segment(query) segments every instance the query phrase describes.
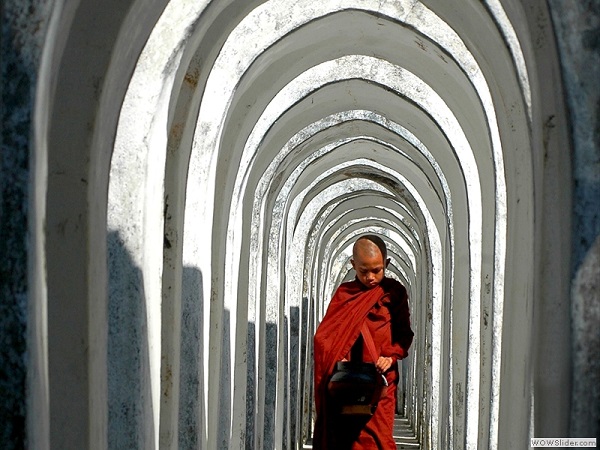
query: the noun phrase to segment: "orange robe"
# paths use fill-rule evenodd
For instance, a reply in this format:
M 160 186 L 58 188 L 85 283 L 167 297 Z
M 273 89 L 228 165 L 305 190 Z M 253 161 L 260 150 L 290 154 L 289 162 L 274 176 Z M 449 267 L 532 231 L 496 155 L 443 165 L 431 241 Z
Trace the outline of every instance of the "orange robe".
M 378 286 L 368 289 L 357 280 L 344 283 L 336 290 L 325 315 L 315 334 L 314 341 L 314 371 L 316 418 L 312 447 L 316 450 L 359 450 L 363 449 L 386 450 L 395 450 L 396 446 L 393 439 L 393 422 L 395 413 L 396 393 L 398 374 L 396 361 L 406 357 L 413 338 L 411 327 L 406 289 L 399 282 L 385 277 Z M 385 374 L 389 384 L 385 397 L 381 399 L 373 416 L 369 417 L 342 416 L 332 408 L 327 396 L 327 384 L 332 373 L 336 362 L 349 357 L 350 351 L 360 334 L 362 323 L 366 320 L 379 356 L 393 357 L 392 368 Z M 365 346 L 363 346 L 363 361 L 373 362 Z

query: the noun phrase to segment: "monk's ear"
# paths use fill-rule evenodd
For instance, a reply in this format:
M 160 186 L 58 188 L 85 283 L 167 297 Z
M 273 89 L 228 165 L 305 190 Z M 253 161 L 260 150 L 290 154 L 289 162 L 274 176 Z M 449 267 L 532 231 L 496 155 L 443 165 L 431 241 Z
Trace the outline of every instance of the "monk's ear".
M 355 266 L 355 262 L 354 259 L 351 259 L 351 262 L 352 268 L 356 270 Z
M 386 262 L 385 263 L 385 267 L 387 268 L 391 260 L 391 258 L 387 258 Z

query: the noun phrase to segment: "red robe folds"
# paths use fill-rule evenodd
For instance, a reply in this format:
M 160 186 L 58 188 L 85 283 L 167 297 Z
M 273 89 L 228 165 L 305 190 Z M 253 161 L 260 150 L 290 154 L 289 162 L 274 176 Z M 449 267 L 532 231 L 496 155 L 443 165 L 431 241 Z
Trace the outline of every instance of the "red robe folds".
M 357 280 L 342 284 L 337 290 L 314 337 L 314 367 L 316 418 L 312 447 L 316 450 L 354 450 L 367 449 L 382 450 L 396 450 L 392 434 L 395 409 L 395 399 L 398 376 L 396 360 L 406 357 L 413 338 L 410 322 L 406 289 L 399 282 L 385 277 L 378 286 L 368 289 Z M 381 399 L 373 416 L 365 418 L 339 415 L 327 402 L 327 384 L 336 362 L 348 357 L 351 348 L 359 336 L 362 324 L 366 320 L 379 355 L 394 358 L 392 368 L 385 374 L 389 384 L 385 397 Z M 363 360 L 372 362 L 365 345 L 363 351 Z

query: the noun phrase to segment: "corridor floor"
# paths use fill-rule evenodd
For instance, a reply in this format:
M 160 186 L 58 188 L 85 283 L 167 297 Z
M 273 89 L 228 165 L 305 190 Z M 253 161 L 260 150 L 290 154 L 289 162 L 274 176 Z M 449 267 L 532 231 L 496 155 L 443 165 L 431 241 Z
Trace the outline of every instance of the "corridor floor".
M 409 449 L 418 450 L 420 446 L 417 440 L 410 424 L 407 418 L 399 416 L 396 416 L 394 424 L 394 439 L 397 445 L 397 449 L 400 450 Z

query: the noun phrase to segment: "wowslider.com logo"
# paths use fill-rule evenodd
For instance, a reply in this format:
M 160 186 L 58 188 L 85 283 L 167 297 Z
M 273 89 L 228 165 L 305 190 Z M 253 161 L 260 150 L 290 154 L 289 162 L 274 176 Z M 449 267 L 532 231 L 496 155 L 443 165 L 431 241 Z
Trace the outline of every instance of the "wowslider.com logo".
M 596 438 L 530 438 L 530 446 L 533 448 L 544 448 L 561 447 L 559 448 L 570 447 L 596 448 Z

